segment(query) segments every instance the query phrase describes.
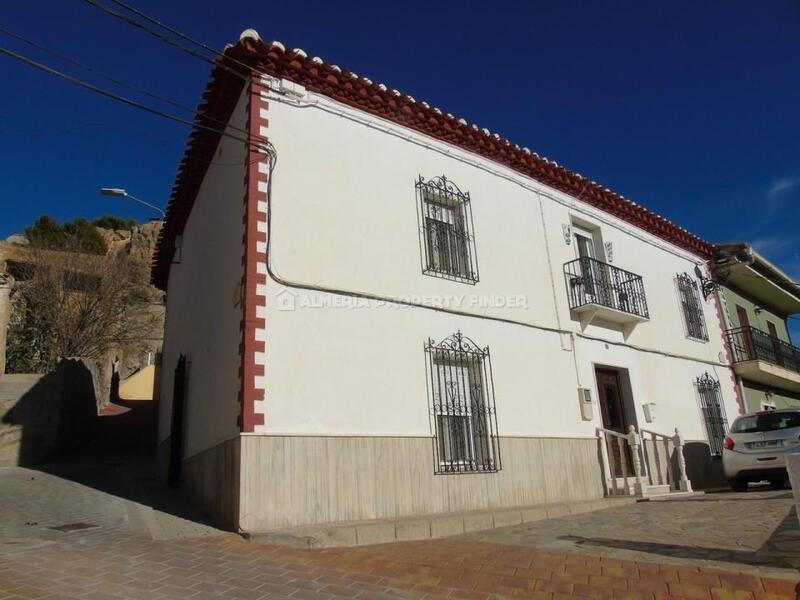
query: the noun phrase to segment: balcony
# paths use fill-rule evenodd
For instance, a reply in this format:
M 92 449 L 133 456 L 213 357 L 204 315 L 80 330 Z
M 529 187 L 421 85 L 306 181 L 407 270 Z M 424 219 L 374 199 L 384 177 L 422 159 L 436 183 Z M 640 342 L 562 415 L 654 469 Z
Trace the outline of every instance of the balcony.
M 769 334 L 753 327 L 742 327 L 727 330 L 726 334 L 736 373 L 744 378 L 764 384 L 793 391 L 800 391 L 800 349 Z
M 646 297 L 641 276 L 589 257 L 583 257 L 564 264 L 564 273 L 570 309 L 580 317 L 581 328 L 585 330 L 588 325 L 597 319 L 619 324 L 626 339 L 636 325 L 649 319 Z

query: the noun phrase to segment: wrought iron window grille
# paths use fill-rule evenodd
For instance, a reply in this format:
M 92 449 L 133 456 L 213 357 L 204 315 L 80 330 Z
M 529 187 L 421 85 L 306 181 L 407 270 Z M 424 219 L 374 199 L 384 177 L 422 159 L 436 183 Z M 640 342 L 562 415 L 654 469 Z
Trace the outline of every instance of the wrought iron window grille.
M 422 268 L 424 274 L 472 284 L 476 283 L 479 278 L 477 265 L 475 240 L 469 193 L 461 190 L 458 186 L 443 175 L 426 181 L 420 174 L 415 185 L 418 202 L 418 214 Z
M 708 341 L 709 337 L 707 332 L 703 310 L 703 305 L 700 299 L 697 283 L 688 273 L 676 274 L 676 278 L 684 319 L 684 323 L 687 337 L 697 340 L 704 341 Z
M 481 348 L 459 331 L 440 342 L 428 339 L 424 345 L 426 358 L 431 426 L 434 433 L 432 448 L 435 474 L 489 473 L 501 470 L 501 463 L 492 371 L 489 348 Z
M 695 379 L 695 386 L 697 391 L 710 449 L 711 455 L 715 457 L 721 457 L 724 439 L 728 431 L 728 423 L 721 393 L 721 384 L 707 372 Z

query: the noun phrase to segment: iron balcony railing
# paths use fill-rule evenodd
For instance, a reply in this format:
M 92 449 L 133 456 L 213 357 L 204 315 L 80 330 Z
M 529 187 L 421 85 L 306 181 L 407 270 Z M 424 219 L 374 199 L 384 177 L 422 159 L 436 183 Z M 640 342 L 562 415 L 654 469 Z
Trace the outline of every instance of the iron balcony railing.
M 759 360 L 800 373 L 800 348 L 792 345 L 752 326 L 729 329 L 726 333 L 729 346 L 735 363 L 753 360 Z
M 641 276 L 589 257 L 583 257 L 564 264 L 564 272 L 570 309 L 574 309 L 591 304 L 599 305 L 644 318 L 649 318 L 646 296 Z

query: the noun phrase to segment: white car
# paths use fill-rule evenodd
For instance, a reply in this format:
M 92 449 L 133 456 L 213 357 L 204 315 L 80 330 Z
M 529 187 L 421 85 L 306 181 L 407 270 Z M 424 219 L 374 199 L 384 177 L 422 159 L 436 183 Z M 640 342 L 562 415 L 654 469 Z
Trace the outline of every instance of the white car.
M 731 425 L 729 435 L 725 438 L 722 458 L 725 475 L 734 491 L 746 491 L 749 482 L 768 480 L 772 486 L 778 489 L 783 488 L 787 479 L 786 455 L 800 452 L 800 409 L 784 409 L 756 413 L 739 416 Z

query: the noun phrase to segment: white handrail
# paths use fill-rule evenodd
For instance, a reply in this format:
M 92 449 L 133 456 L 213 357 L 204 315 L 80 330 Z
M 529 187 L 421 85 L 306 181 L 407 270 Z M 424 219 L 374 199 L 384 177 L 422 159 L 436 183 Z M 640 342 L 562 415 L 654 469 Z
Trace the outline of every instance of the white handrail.
M 646 433 L 652 437 L 657 470 L 660 479 L 661 474 L 661 470 L 658 466 L 658 459 L 659 455 L 656 444 L 659 437 L 664 443 L 667 461 L 666 469 L 667 477 L 667 482 L 671 487 L 676 488 L 672 479 L 672 470 L 669 463 L 670 456 L 669 443 L 671 442 L 674 446 L 676 456 L 679 470 L 679 479 L 677 487 L 680 491 L 693 491 L 691 483 L 686 474 L 686 466 L 684 452 L 684 442 L 677 427 L 675 429 L 675 434 L 671 436 L 650 430 L 644 429 L 641 430 L 642 436 Z M 643 444 L 646 456 L 647 452 L 646 445 Z M 657 482 L 651 481 L 654 485 Z
M 628 434 L 600 427 L 595 428 L 601 447 L 601 458 L 606 484 L 606 491 L 612 495 L 618 495 L 618 485 L 616 473 L 612 472 L 609 457 L 609 445 L 614 457 L 618 457 L 621 474 L 625 488 L 625 494 L 629 493 L 629 476 L 635 476 L 636 492 L 640 493 L 642 484 L 641 471 L 641 463 L 639 451 L 640 441 L 634 427 L 632 425 Z M 626 450 L 626 444 L 631 448 L 632 473 L 628 463 L 628 454 Z

